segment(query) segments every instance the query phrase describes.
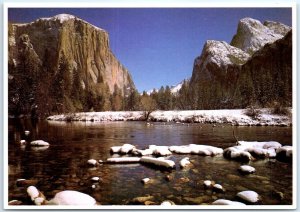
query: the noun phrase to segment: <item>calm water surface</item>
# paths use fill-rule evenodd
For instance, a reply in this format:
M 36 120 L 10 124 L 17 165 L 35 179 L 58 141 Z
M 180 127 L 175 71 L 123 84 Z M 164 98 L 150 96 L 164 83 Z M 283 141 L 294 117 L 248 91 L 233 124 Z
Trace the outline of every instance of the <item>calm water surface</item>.
M 22 178 L 35 180 L 37 188 L 43 192 L 49 200 L 58 192 L 69 189 L 84 192 L 94 197 L 101 204 L 110 205 L 136 204 L 131 201 L 136 197 L 151 195 L 154 203 L 159 204 L 166 199 L 182 205 L 209 204 L 219 198 L 234 200 L 237 193 L 244 190 L 253 190 L 262 196 L 262 201 L 258 204 L 292 204 L 292 165 L 288 163 L 283 163 L 273 159 L 252 161 L 248 164 L 256 168 L 256 173 L 248 176 L 240 175 L 237 169 L 243 163 L 225 159 L 221 156 L 215 157 L 207 157 L 196 155 L 173 155 L 168 157 L 178 165 L 179 160 L 186 156 L 190 157 L 193 165 L 189 168 L 181 169 L 177 167 L 173 170 L 163 170 L 139 164 L 104 164 L 96 168 L 91 168 L 86 165 L 87 160 L 92 158 L 105 160 L 112 156 L 109 151 L 110 147 L 127 143 L 133 144 L 142 149 L 151 144 L 162 145 L 170 145 L 203 144 L 224 148 L 235 145 L 235 141 L 232 135 L 233 128 L 238 140 L 259 141 L 267 141 L 274 140 L 286 145 L 292 145 L 292 127 L 236 127 L 219 125 L 215 126 L 207 124 L 177 124 L 155 123 L 148 127 L 145 122 L 127 122 L 93 123 L 77 122 L 71 123 L 42 121 L 38 123 L 33 123 L 29 120 L 9 120 L 9 159 L 9 200 L 16 199 L 20 200 L 25 204 L 32 204 L 27 196 L 26 187 L 16 186 L 16 180 Z M 29 146 L 21 147 L 18 142 L 25 137 L 28 141 L 40 139 L 50 142 L 50 147 L 45 149 L 41 148 L 33 148 Z M 223 193 L 216 193 L 210 190 L 205 190 L 203 186 L 203 180 L 213 180 L 223 186 L 227 190 Z M 92 189 L 93 183 L 90 178 L 95 176 L 101 177 L 101 181 L 96 184 L 96 188 Z M 147 177 L 154 180 L 149 184 L 143 185 L 140 180 Z M 24 134 L 24 130 L 30 130 L 31 134 L 27 138 Z M 281 201 L 276 193 L 280 192 L 285 196 Z M 167 175 L 171 175 L 172 181 L 165 180 Z

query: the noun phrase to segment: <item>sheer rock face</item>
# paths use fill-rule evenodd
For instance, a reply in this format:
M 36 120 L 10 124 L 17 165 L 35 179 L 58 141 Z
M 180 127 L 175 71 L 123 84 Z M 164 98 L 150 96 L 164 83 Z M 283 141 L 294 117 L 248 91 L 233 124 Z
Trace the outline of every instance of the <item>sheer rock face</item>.
M 237 32 L 234 36 L 231 42 L 231 45 L 241 49 L 246 52 L 252 55 L 255 52 L 261 48 L 268 43 L 272 43 L 281 38 L 285 36 L 288 31 L 292 28 L 281 23 L 270 21 L 265 21 L 264 24 L 257 20 L 250 18 L 244 18 L 239 21 Z
M 289 53 L 285 56 L 280 54 L 291 51 L 291 43 L 283 42 L 283 44 L 269 45 L 279 40 L 286 40 L 285 35 L 292 29 L 284 24 L 270 21 L 267 21 L 262 24 L 258 21 L 250 18 L 243 18 L 239 23 L 237 33 L 233 38 L 230 45 L 223 41 L 218 41 L 208 40 L 204 46 L 201 55 L 195 59 L 192 76 L 189 85 L 193 92 L 198 93 L 199 98 L 210 96 L 206 103 L 213 108 L 227 108 L 234 107 L 233 102 L 239 102 L 234 100 L 234 94 L 236 90 L 238 78 L 242 75 L 241 73 L 246 71 L 256 73 L 255 80 L 264 83 L 266 79 L 260 77 L 263 69 L 273 71 L 268 71 L 269 79 L 276 80 L 279 75 L 285 80 L 281 81 L 284 85 L 285 89 L 289 89 L 285 85 L 291 82 L 291 77 L 285 77 L 282 75 L 291 73 L 291 56 Z M 251 80 L 251 86 L 257 86 Z M 257 64 L 261 63 L 259 67 L 252 64 Z M 276 57 L 275 61 L 273 57 L 273 53 Z
M 246 85 L 252 90 L 252 98 L 260 104 L 265 105 L 270 100 L 276 101 L 286 106 L 292 106 L 292 30 L 290 30 L 283 38 L 278 40 L 271 44 L 267 44 L 261 49 L 254 53 L 252 57 L 242 66 L 239 78 L 236 85 L 237 91 L 236 89 L 235 98 L 237 104 L 246 103 L 250 98 L 250 96 L 243 96 L 242 88 Z M 240 96 L 245 99 L 241 102 Z M 249 81 L 251 82 L 249 87 Z
M 238 48 L 231 46 L 227 43 L 223 41 L 214 41 L 210 40 L 205 43 L 201 56 L 200 56 L 195 59 L 194 65 L 193 72 L 190 83 L 190 87 L 194 93 L 198 93 L 198 98 L 201 99 L 205 98 L 206 99 L 204 103 L 201 102 L 203 109 L 210 109 L 212 108 L 217 109 L 226 107 L 230 107 L 230 103 L 232 100 L 228 98 L 230 93 L 233 93 L 239 72 L 242 64 L 246 62 L 250 56 L 250 55 Z
M 40 18 L 33 22 L 24 24 L 12 24 L 9 28 L 9 62 L 18 63 L 17 55 L 20 48 L 22 48 L 19 38 L 23 35 L 24 39 L 30 42 L 29 46 L 35 51 L 41 61 L 45 64 L 50 66 L 53 70 L 57 69 L 60 56 L 64 54 L 71 65 L 73 69 L 79 70 L 82 77 L 82 85 L 84 88 L 89 87 L 94 88 L 103 84 L 107 84 L 111 93 L 113 92 L 116 84 L 124 94 L 128 90 L 136 88 L 128 71 L 116 58 L 111 51 L 109 45 L 109 36 L 107 32 L 80 19 L 74 16 L 65 14 L 61 14 L 50 18 Z
M 250 55 L 241 50 L 230 45 L 224 41 L 207 40 L 203 48 L 201 56 L 200 56 L 195 59 L 193 72 L 191 84 L 192 83 L 203 80 L 211 80 L 215 78 L 221 78 L 228 74 L 232 68 L 236 65 L 241 65 L 245 63 L 250 56 Z

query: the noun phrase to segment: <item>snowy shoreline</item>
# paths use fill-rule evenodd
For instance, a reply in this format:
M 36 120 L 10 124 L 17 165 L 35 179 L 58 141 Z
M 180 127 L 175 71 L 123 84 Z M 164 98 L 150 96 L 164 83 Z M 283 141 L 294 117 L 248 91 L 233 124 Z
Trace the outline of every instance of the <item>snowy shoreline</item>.
M 158 122 L 192 123 L 208 123 L 225 124 L 229 124 L 237 126 L 292 126 L 292 120 L 291 116 L 281 115 L 277 115 L 270 113 L 271 109 L 263 108 L 265 109 L 260 109 L 260 114 L 255 118 L 246 115 L 246 109 L 235 109 L 213 110 L 208 110 L 168 111 L 153 111 L 149 116 L 147 121 Z M 108 111 L 106 112 L 84 112 L 80 113 L 64 114 L 49 116 L 46 120 L 57 121 L 74 121 L 97 122 L 124 121 L 145 121 L 145 111 Z

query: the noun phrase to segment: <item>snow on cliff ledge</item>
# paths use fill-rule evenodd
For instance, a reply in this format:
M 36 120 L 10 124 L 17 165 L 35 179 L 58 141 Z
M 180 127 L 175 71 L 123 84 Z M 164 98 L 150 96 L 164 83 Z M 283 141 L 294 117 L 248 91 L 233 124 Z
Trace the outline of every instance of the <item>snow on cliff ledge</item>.
M 260 126 L 292 126 L 292 121 L 291 117 L 271 114 L 269 109 L 261 109 L 261 114 L 255 119 L 250 117 L 245 114 L 246 110 L 242 109 L 227 109 L 225 110 L 200 110 L 178 111 L 155 111 L 151 113 L 149 117 L 149 121 L 172 122 L 204 123 L 220 123 L 236 125 L 247 126 L 255 125 Z M 80 113 L 68 114 L 56 115 L 48 117 L 48 120 L 57 121 L 91 121 L 95 122 L 110 121 L 135 121 L 144 120 L 144 111 L 127 111 L 113 112 L 109 111 L 107 112 L 92 112 Z
M 59 21 L 60 25 L 61 24 L 70 20 L 77 20 L 89 25 L 90 26 L 96 29 L 102 31 L 106 31 L 96 26 L 73 15 L 69 14 L 59 14 L 52 17 L 43 17 L 36 20 L 32 22 L 28 23 L 16 23 L 12 25 L 20 26 L 24 26 L 33 24 L 41 22 L 55 22 Z

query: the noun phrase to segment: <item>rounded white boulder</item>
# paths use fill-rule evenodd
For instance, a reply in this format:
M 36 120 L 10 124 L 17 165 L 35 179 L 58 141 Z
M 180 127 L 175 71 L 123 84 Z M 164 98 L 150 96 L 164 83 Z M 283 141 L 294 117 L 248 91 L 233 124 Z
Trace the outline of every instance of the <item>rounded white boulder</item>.
M 50 144 L 49 143 L 42 140 L 34 140 L 36 141 L 32 141 L 30 144 L 33 146 L 49 146 Z
M 96 200 L 92 197 L 86 194 L 76 191 L 68 190 L 64 190 L 66 191 L 62 191 L 56 194 L 53 199 L 48 202 L 48 204 L 57 205 L 96 205 Z
M 206 188 L 212 187 L 213 184 L 212 181 L 208 180 L 205 180 L 203 183 Z
M 246 190 L 248 191 L 243 191 L 238 193 L 237 196 L 238 197 L 250 203 L 255 203 L 259 201 L 260 199 L 259 195 L 254 191 Z
M 247 165 L 243 165 L 239 167 L 239 171 L 246 174 L 254 173 L 256 171 L 254 167 Z
M 92 177 L 91 180 L 97 182 L 101 179 L 98 177 Z
M 90 165 L 96 166 L 97 165 L 97 161 L 94 159 L 90 159 L 86 162 Z
M 215 201 L 211 204 L 214 205 L 225 205 L 240 206 L 245 206 L 245 204 L 240 202 L 234 201 L 223 199 L 219 199 Z

